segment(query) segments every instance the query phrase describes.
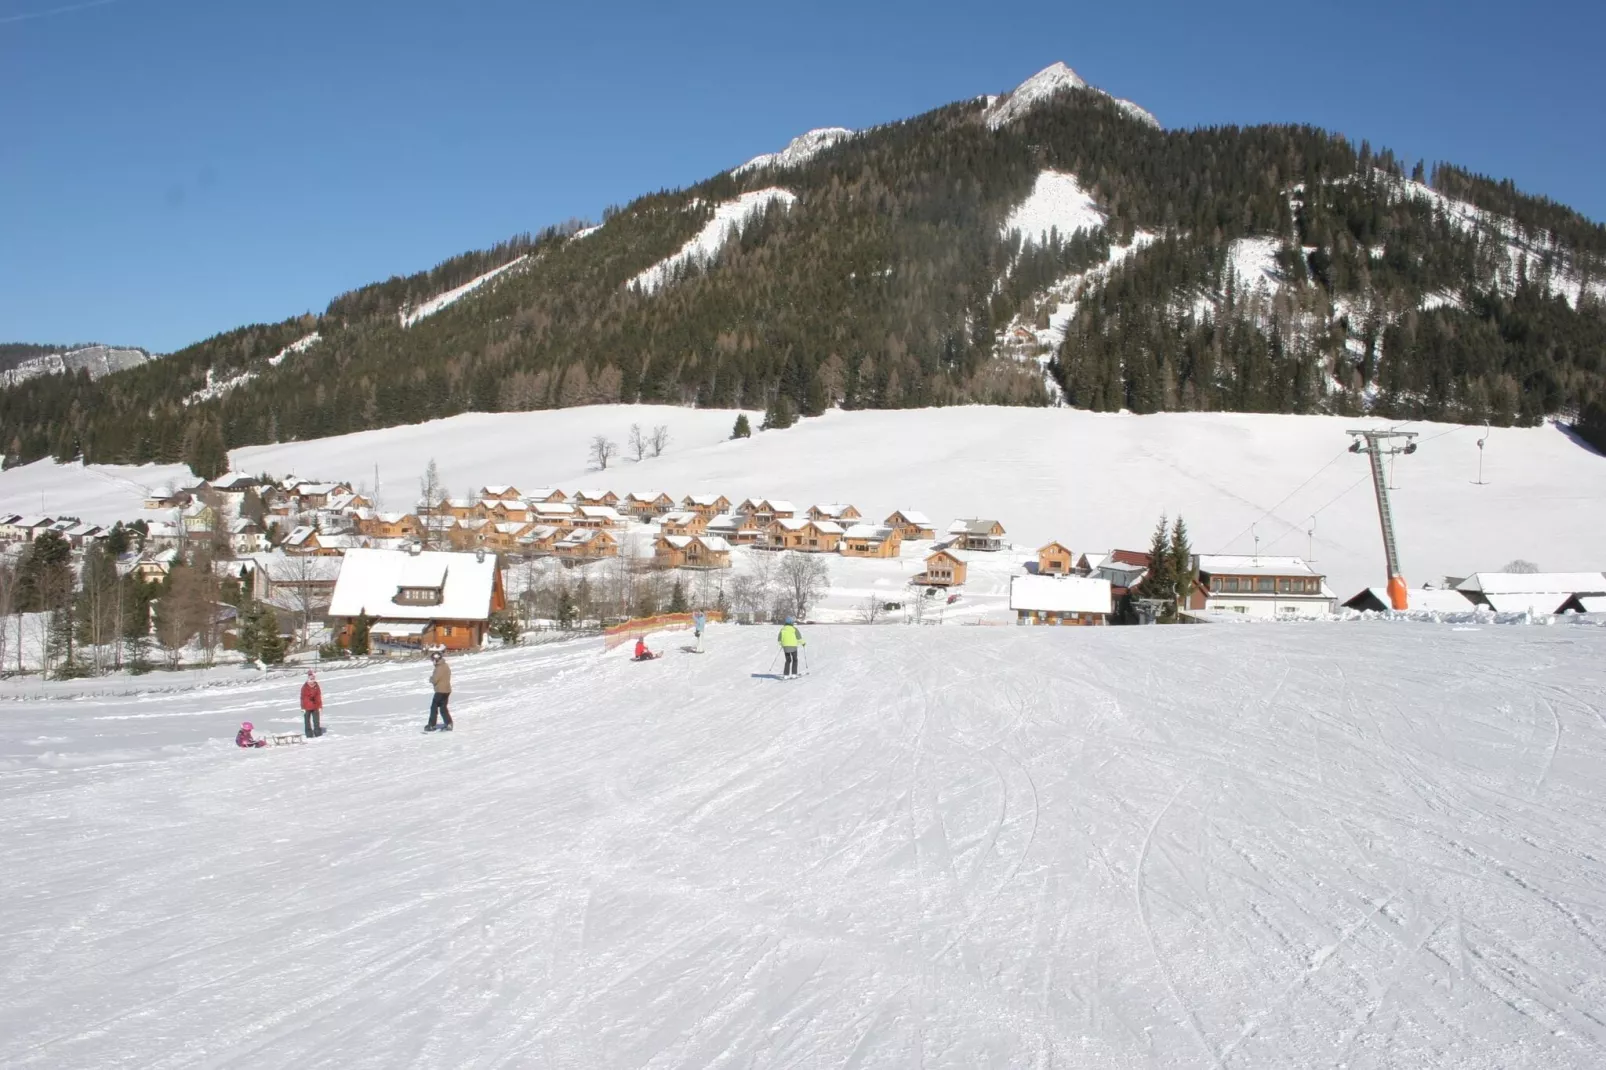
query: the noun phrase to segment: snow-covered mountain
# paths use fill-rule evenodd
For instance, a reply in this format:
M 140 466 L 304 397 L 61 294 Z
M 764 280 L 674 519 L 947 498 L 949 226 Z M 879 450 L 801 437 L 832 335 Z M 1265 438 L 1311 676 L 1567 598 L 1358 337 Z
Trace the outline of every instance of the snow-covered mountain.
M 854 136 L 854 131 L 839 127 L 828 127 L 811 130 L 795 138 L 779 152 L 762 154 L 733 169 L 732 174 L 738 175 L 766 168 L 785 168 L 794 167 L 806 162 L 824 150 Z
M 11 368 L 0 372 L 0 386 L 13 386 L 43 375 L 61 374 L 83 370 L 93 379 L 147 363 L 159 357 L 141 348 L 96 344 L 30 358 L 20 362 Z
M 1027 79 L 1010 92 L 992 100 L 984 114 L 984 119 L 989 128 L 996 130 L 1019 119 L 1029 112 L 1067 91 L 1090 89 L 1111 99 L 1127 115 L 1157 129 L 1161 128 L 1159 121 L 1147 110 L 1128 100 L 1113 98 L 1102 90 L 1094 89 L 1072 69 L 1062 62 L 1056 62 Z

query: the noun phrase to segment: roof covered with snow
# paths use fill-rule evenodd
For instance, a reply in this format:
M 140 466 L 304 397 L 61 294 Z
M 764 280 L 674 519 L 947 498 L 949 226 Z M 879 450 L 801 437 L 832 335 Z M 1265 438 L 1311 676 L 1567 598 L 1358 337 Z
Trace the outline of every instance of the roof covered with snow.
M 1465 579 L 1456 588 L 1465 592 L 1481 592 L 1486 595 L 1507 594 L 1606 594 L 1606 574 L 1598 572 L 1564 573 L 1477 573 Z
M 845 537 L 849 539 L 859 539 L 875 541 L 882 541 L 897 534 L 897 529 L 890 527 L 874 524 L 855 524 L 847 528 L 844 533 Z
M 1009 609 L 1046 612 L 1110 614 L 1111 610 L 1111 585 L 1107 580 L 1073 576 L 1057 577 L 1023 575 L 1011 577 Z
M 495 555 L 424 550 L 416 554 L 396 550 L 354 549 L 337 560 L 341 566 L 329 611 L 332 617 L 354 617 L 362 614 L 391 619 L 420 620 L 484 620 L 489 618 L 497 566 Z M 395 602 L 396 595 L 403 587 L 440 587 L 442 599 L 434 605 Z
M 922 526 L 931 526 L 932 522 L 924 513 L 912 510 L 896 510 L 893 515 L 901 516 L 907 523 Z
M 1304 576 L 1317 577 L 1321 575 L 1309 566 L 1302 558 L 1290 556 L 1248 555 L 1198 555 L 1197 564 L 1199 573 L 1228 575 L 1285 576 Z

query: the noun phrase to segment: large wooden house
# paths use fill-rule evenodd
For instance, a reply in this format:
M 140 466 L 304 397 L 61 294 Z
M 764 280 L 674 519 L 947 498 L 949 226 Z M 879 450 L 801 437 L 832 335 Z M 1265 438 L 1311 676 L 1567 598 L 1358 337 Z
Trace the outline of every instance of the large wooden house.
M 731 504 L 727 496 L 716 494 L 687 495 L 680 504 L 680 510 L 694 512 L 708 518 L 730 511 Z
M 616 506 L 620 500 L 617 494 L 610 490 L 596 489 L 579 489 L 570 498 L 570 504 L 577 506 Z
M 589 561 L 618 556 L 618 542 L 606 528 L 577 528 L 557 539 L 553 546 L 552 555 L 566 561 Z
M 571 521 L 573 527 L 579 529 L 611 529 L 623 526 L 624 519 L 613 506 L 585 505 L 578 507 L 577 515 Z
M 660 535 L 655 542 L 654 564 L 661 568 L 712 569 L 726 569 L 731 567 L 731 546 L 722 537 L 703 535 Z
M 448 516 L 457 520 L 474 518 L 480 515 L 480 499 L 474 498 L 448 498 L 443 501 L 436 515 Z
M 1037 552 L 1037 575 L 1054 576 L 1067 576 L 1075 573 L 1075 556 L 1071 550 L 1056 541 L 1039 548 Z
M 766 530 L 774 520 L 795 518 L 796 510 L 791 502 L 777 499 L 749 498 L 736 507 L 735 511 L 749 517 L 756 526 Z
M 662 534 L 679 536 L 701 535 L 709 530 L 710 518 L 703 514 L 692 511 L 677 511 L 662 515 L 659 521 Z
M 1299 557 L 1256 555 L 1195 555 L 1197 582 L 1188 604 L 1187 609 L 1244 614 L 1248 616 L 1278 618 L 1326 616 L 1334 611 L 1337 596 L 1325 585 L 1325 578 Z
M 523 497 L 516 487 L 508 485 L 488 485 L 480 489 L 480 495 L 481 499 L 492 499 L 513 502 L 520 502 Z
M 1026 625 L 1106 625 L 1113 610 L 1110 584 L 1107 580 L 1075 576 L 1055 575 L 1012 576 L 1010 588 L 1010 607 L 1017 615 L 1017 622 Z
M 734 546 L 755 545 L 763 541 L 765 532 L 746 514 L 728 513 L 715 516 L 708 522 L 707 533 L 721 537 Z
M 541 502 L 532 504 L 530 512 L 534 521 L 562 525 L 571 525 L 577 513 L 577 507 L 570 504 L 558 502 Z
M 475 514 L 479 518 L 489 520 L 495 523 L 518 522 L 528 522 L 530 518 L 530 507 L 520 499 L 481 498 Z
M 936 536 L 933 524 L 925 514 L 911 510 L 897 510 L 886 518 L 885 525 L 897 529 L 904 540 L 933 540 Z
M 546 556 L 554 553 L 556 542 L 564 534 L 564 530 L 554 525 L 535 523 L 527 526 L 526 531 L 517 539 L 517 549 L 520 554 L 527 557 Z
M 493 614 L 505 608 L 505 596 L 495 554 L 357 549 L 344 555 L 328 612 L 331 621 L 339 623 L 339 642 L 348 647 L 357 618 L 368 618 L 371 641 L 380 647 L 472 649 L 484 644 Z
M 902 535 L 896 527 L 858 524 L 845 529 L 840 545 L 840 551 L 843 556 L 861 558 L 898 558 L 901 549 Z
M 377 513 L 370 510 L 359 514 L 356 521 L 356 529 L 359 534 L 376 538 L 417 538 L 421 536 L 423 528 L 417 516 L 409 513 Z
M 675 502 L 668 494 L 660 491 L 634 491 L 627 495 L 620 506 L 620 510 L 641 519 L 645 519 L 663 515 L 675 509 Z
M 542 503 L 563 503 L 568 501 L 568 494 L 563 490 L 556 488 L 540 488 L 525 495 L 525 500 L 531 504 Z
M 923 586 L 950 587 L 963 585 L 967 580 L 968 564 L 961 551 L 948 548 L 935 550 L 925 557 L 923 571 L 915 576 L 913 582 Z
M 765 541 L 761 544 L 764 548 L 776 550 L 788 550 L 813 553 L 836 553 L 844 532 L 841 527 L 833 522 L 791 518 L 777 518 L 767 527 Z
M 820 503 L 810 507 L 806 514 L 809 519 L 832 522 L 846 528 L 862 519 L 862 513 L 849 503 Z
M 949 527 L 947 532 L 951 541 L 951 545 L 961 550 L 995 552 L 1003 550 L 1005 530 L 999 522 L 991 519 L 970 518 L 955 520 Z

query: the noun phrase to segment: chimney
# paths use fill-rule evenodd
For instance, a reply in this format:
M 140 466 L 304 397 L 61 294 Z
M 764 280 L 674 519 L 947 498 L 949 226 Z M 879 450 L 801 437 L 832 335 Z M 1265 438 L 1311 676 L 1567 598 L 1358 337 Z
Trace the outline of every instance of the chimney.
M 483 563 L 485 558 L 484 548 L 476 548 L 475 552 L 476 562 L 479 563 Z

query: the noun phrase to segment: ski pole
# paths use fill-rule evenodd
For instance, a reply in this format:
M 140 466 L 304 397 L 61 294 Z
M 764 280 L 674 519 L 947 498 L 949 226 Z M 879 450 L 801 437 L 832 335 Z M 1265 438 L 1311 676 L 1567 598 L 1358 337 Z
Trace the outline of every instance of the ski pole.
M 773 671 L 776 661 L 779 660 L 780 655 L 780 651 L 777 650 L 767 671 L 767 675 L 773 675 Z

